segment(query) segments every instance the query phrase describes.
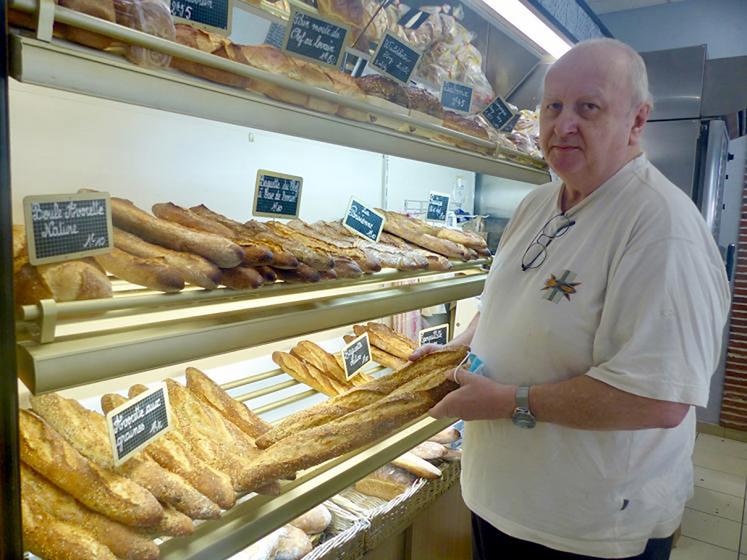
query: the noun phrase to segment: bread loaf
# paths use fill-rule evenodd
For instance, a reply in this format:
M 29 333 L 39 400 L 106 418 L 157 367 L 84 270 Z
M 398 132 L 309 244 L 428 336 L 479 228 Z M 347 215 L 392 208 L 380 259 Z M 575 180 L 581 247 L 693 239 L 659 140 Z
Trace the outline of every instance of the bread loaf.
M 423 459 L 411 452 L 408 452 L 393 460 L 392 464 L 409 472 L 418 477 L 428 479 L 435 479 L 440 478 L 442 474 L 440 470 L 424 459 Z
M 303 383 L 320 392 L 329 396 L 334 396 L 343 392 L 347 389 L 336 380 L 327 376 L 321 371 L 313 365 L 306 363 L 291 354 L 275 351 L 272 355 L 273 361 L 284 371 L 299 382 Z
M 76 400 L 66 399 L 55 393 L 49 393 L 44 395 L 31 397 L 31 403 L 34 411 L 40 415 L 82 455 L 102 468 L 112 470 L 134 481 L 152 493 L 159 501 L 173 506 L 193 519 L 207 519 L 219 517 L 220 513 L 218 506 L 201 494 L 179 476 L 163 468 L 142 452 L 138 452 L 121 465 L 115 467 L 108 436 L 105 417 L 98 413 L 84 408 Z
M 291 525 L 287 525 L 281 528 L 281 533 L 276 552 L 273 560 L 300 560 L 306 556 L 313 548 L 311 541 L 305 532 Z
M 115 226 L 135 234 L 146 240 L 177 251 L 191 252 L 203 256 L 222 268 L 231 268 L 239 265 L 244 257 L 241 247 L 228 239 L 218 235 L 195 231 L 180 225 L 153 216 L 138 208 L 132 202 L 112 196 L 111 201 L 113 222 Z
M 332 515 L 328 508 L 322 504 L 320 504 L 290 522 L 290 524 L 310 535 L 322 533 L 332 523 Z
M 383 366 L 395 370 L 400 369 L 406 365 L 408 361 L 397 357 L 373 345 L 370 346 L 371 352 L 371 356 L 374 361 Z M 347 335 L 343 337 L 346 343 L 352 342 L 357 337 L 352 335 Z
M 419 444 L 409 451 L 411 453 L 424 460 L 431 461 L 441 459 L 446 455 L 447 449 L 441 444 L 431 441 L 427 441 Z
M 19 417 L 20 454 L 22 460 L 40 474 L 90 508 L 126 525 L 142 527 L 152 526 L 159 523 L 164 514 L 162 508 L 152 494 L 134 482 L 99 467 L 85 458 L 68 443 L 42 419 L 28 411 L 20 410 Z
M 322 278 L 321 273 L 312 268 L 304 263 L 300 262 L 297 267 L 291 270 L 285 269 L 276 269 L 277 278 L 287 283 L 314 283 L 319 282 Z
M 107 518 L 85 507 L 68 494 L 55 486 L 28 467 L 21 463 L 22 499 L 29 505 L 32 511 L 48 515 L 59 521 L 72 524 L 88 532 L 95 539 L 110 549 L 117 557 L 132 560 L 156 560 L 159 555 L 159 548 L 154 542 L 131 529 Z
M 116 22 L 115 10 L 113 0 L 57 0 L 60 6 L 64 7 L 114 23 Z M 63 37 L 71 41 L 100 50 L 104 50 L 112 44 L 112 39 L 109 37 L 77 28 L 72 26 L 62 25 L 57 25 Z
M 358 266 L 361 271 L 368 273 L 381 271 L 381 263 L 375 258 L 368 254 L 360 248 L 351 240 L 335 237 L 317 230 L 300 220 L 291 220 L 286 225 L 293 230 L 304 236 L 305 242 L 310 243 L 330 254 L 335 255 L 335 258 L 345 257 L 353 261 Z
M 428 270 L 435 271 L 447 271 L 451 269 L 452 265 L 448 258 L 408 242 L 401 238 L 386 232 L 382 232 L 380 239 L 381 243 L 394 246 L 401 250 L 424 257 L 428 263 Z
M 262 276 L 254 267 L 244 266 L 239 266 L 231 269 L 223 269 L 220 282 L 227 287 L 238 290 L 257 289 L 265 282 Z
M 307 363 L 312 365 L 325 374 L 334 378 L 344 385 L 348 385 L 348 381 L 344 369 L 338 362 L 335 357 L 316 344 L 307 340 L 302 340 L 291 350 L 291 354 Z
M 111 253 L 95 256 L 96 261 L 105 269 L 115 276 L 131 283 L 147 287 L 153 290 L 164 292 L 178 292 L 184 288 L 185 282 L 179 270 L 171 266 L 162 258 L 143 258 L 132 255 L 114 246 Z
M 215 409 L 247 435 L 254 439 L 269 431 L 271 426 L 254 413 L 244 404 L 234 399 L 218 385 L 202 372 L 195 368 L 187 367 L 186 372 L 186 380 L 187 388 L 201 400 Z
M 214 264 L 203 257 L 191 253 L 175 251 L 145 241 L 135 235 L 117 228 L 113 230 L 115 247 L 138 257 L 161 259 L 166 263 L 177 270 L 183 279 L 189 283 L 210 290 L 217 287 L 221 274 L 220 269 Z
M 228 475 L 215 469 L 192 452 L 189 445 L 178 431 L 172 430 L 150 443 L 144 451 L 162 467 L 186 479 L 193 487 L 223 509 L 230 509 L 235 504 L 236 496 Z M 101 397 L 102 409 L 106 413 L 125 403 L 128 399 L 120 395 L 114 394 L 106 394 Z
M 254 220 L 250 220 L 245 225 L 251 230 L 272 238 L 276 239 L 278 244 L 297 257 L 299 261 L 304 263 L 318 271 L 325 271 L 333 269 L 334 262 L 330 255 L 317 249 L 312 249 L 305 245 L 303 236 L 298 235 L 294 230 L 276 221 L 272 221 L 265 223 L 258 222 Z
M 451 348 L 429 354 L 399 370 L 370 382 L 366 385 L 353 388 L 344 394 L 294 414 L 282 421 L 265 434 L 259 437 L 255 442 L 258 447 L 265 449 L 289 436 L 330 422 L 354 411 L 376 403 L 397 389 L 432 371 L 455 366 L 467 355 L 467 349 L 463 347 Z
M 412 340 L 398 333 L 392 329 L 381 323 L 368 322 L 365 326 L 361 325 L 354 325 L 354 331 L 356 336 L 360 336 L 366 332 L 368 333 L 371 344 L 403 360 L 408 360 L 409 358 L 417 348 L 417 344 Z
M 251 460 L 250 474 L 245 481 L 250 488 L 261 486 L 272 480 L 289 476 L 298 471 L 311 467 L 388 435 L 404 424 L 418 417 L 427 411 L 451 391 L 458 387 L 455 383 L 446 379 L 445 373 L 456 365 L 451 363 L 448 367 L 434 370 L 414 380 L 380 400 L 327 423 L 295 434 L 281 440 Z
M 257 266 L 256 268 L 257 272 L 259 272 L 263 279 L 264 283 L 269 284 L 275 283 L 278 279 L 277 273 L 272 267 L 268 266 Z
M 445 239 L 439 238 L 433 235 L 421 232 L 413 228 L 407 217 L 399 213 L 377 209 L 385 215 L 386 219 L 384 226 L 384 230 L 422 247 L 450 258 L 457 258 L 463 260 L 470 260 L 471 254 L 469 250 L 464 246 Z
M 393 499 L 408 489 L 417 479 L 417 477 L 404 470 L 392 465 L 385 465 L 354 484 L 354 488 L 358 491 L 364 494 L 380 498 L 388 501 Z
M 452 427 L 449 427 L 436 434 L 427 440 L 438 443 L 443 445 L 447 445 L 452 443 L 458 440 L 461 436 L 458 430 Z

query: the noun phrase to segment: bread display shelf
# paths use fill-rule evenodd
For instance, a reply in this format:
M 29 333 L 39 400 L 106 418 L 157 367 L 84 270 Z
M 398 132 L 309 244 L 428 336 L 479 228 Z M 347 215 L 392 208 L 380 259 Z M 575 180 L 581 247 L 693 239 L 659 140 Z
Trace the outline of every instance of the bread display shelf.
M 308 286 L 291 301 L 278 301 L 270 297 L 256 300 L 235 291 L 216 304 L 184 306 L 164 311 L 150 308 L 180 295 L 153 295 L 134 298 L 138 304 L 129 317 L 125 311 L 113 312 L 114 317 L 107 320 L 106 305 L 117 307 L 127 296 L 89 302 L 89 314 L 97 309 L 100 313 L 79 324 L 68 325 L 71 334 L 55 337 L 54 342 L 43 343 L 28 339 L 18 343 L 18 376 L 34 394 L 72 387 L 267 343 L 350 324 L 475 296 L 481 293 L 487 273 L 473 265 L 473 269 L 456 276 L 451 273 L 426 276 L 418 281 L 404 285 L 362 285 L 355 283 L 346 288 L 314 291 Z M 69 306 L 73 309 L 86 302 L 53 305 L 58 317 Z M 130 326 L 122 325 L 129 318 Z
M 142 106 L 229 123 L 462 169 L 540 185 L 550 179 L 547 171 L 511 161 L 510 151 L 498 151 L 498 157 L 490 157 L 375 125 L 348 120 L 271 100 L 245 91 L 224 86 L 169 70 L 144 69 L 116 56 L 55 39 L 46 41 L 24 34 L 12 34 L 11 39 L 11 75 L 19 81 Z M 179 44 L 57 6 L 52 6 L 55 21 L 111 37 L 118 40 L 249 78 L 256 78 L 281 87 L 333 103 L 371 113 L 460 141 L 495 150 L 495 143 L 387 109 L 189 48 Z M 37 2 L 33 0 L 13 0 L 11 8 L 30 13 L 37 13 Z M 46 32 L 40 28 L 40 36 Z

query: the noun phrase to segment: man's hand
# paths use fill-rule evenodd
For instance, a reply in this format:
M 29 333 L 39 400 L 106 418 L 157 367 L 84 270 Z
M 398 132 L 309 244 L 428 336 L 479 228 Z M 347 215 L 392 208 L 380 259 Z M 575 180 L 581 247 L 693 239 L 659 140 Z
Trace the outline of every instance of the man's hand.
M 517 387 L 513 385 L 502 385 L 484 377 L 470 373 L 463 369 L 458 369 L 454 380 L 454 370 L 446 372 L 446 377 L 459 383 L 460 387 L 447 395 L 428 412 L 433 418 L 460 418 L 464 420 L 481 420 L 508 419 L 512 416 L 515 406 L 515 395 Z
M 443 349 L 447 346 L 433 343 L 429 343 L 419 347 L 408 359 L 411 361 L 415 361 L 427 355 Z

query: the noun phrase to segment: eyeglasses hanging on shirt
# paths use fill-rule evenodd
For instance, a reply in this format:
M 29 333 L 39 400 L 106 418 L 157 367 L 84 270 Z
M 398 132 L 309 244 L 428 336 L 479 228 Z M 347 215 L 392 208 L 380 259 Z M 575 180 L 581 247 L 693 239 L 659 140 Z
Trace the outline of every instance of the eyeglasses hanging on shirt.
M 576 222 L 567 217 L 563 212 L 554 216 L 546 223 L 527 248 L 522 258 L 521 267 L 522 271 L 540 267 L 543 263 L 547 255 L 547 250 L 552 240 L 564 235 Z

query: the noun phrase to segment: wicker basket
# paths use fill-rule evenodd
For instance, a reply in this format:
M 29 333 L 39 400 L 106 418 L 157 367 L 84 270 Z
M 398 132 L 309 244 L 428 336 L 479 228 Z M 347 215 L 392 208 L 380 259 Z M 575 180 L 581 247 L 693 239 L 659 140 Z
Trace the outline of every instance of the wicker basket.
M 347 560 L 360 560 L 365 552 L 365 534 L 370 526 L 369 520 L 356 515 L 338 506 L 328 500 L 325 504 L 332 514 L 332 523 L 329 529 L 333 534 L 312 550 L 303 560 L 337 560 L 343 558 Z

